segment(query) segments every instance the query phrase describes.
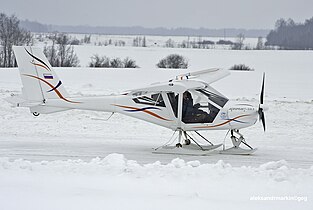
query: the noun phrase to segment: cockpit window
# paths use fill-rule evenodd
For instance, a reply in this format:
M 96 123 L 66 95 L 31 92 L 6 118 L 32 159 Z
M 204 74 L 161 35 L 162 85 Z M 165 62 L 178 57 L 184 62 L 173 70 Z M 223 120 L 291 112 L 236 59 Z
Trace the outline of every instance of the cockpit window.
M 223 97 L 212 92 L 208 90 L 202 89 L 201 90 L 197 90 L 197 91 L 202 93 L 207 96 L 209 100 L 210 100 L 216 104 L 221 107 L 224 107 L 228 100 L 227 98 Z
M 156 93 L 158 94 L 154 94 L 142 96 L 135 98 L 132 100 L 136 103 L 143 104 L 155 106 L 165 107 L 165 104 L 162 96 L 161 93 Z
M 183 95 L 182 117 L 182 121 L 187 124 L 190 123 L 212 123 L 217 115 L 219 111 L 220 110 L 208 101 L 208 97 L 206 95 L 197 93 L 196 91 L 185 91 Z
M 212 123 L 218 114 L 221 108 L 227 103 L 228 99 L 211 91 L 202 89 L 200 90 L 191 90 L 183 92 L 182 117 L 182 121 L 187 124 L 196 123 Z M 173 110 L 175 117 L 177 117 L 178 109 L 178 95 L 170 91 L 167 95 Z
M 178 106 L 178 94 L 174 95 L 176 94 L 174 92 L 171 92 L 167 93 L 168 98 L 170 102 L 172 109 L 176 118 L 177 118 Z

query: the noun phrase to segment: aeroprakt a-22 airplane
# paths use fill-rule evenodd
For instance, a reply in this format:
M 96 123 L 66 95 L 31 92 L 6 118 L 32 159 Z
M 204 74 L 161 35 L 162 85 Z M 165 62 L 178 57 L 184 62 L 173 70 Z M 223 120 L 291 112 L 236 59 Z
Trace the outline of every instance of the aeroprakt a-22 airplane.
M 78 98 L 69 96 L 63 85 L 40 48 L 26 46 L 24 47 L 13 47 L 14 52 L 16 57 L 23 86 L 21 94 L 5 99 L 17 107 L 29 107 L 32 114 L 36 116 L 74 109 L 80 109 L 106 112 L 119 113 L 153 123 L 173 130 L 178 133 L 176 145 L 165 145 L 154 150 L 155 153 L 165 153 L 199 155 L 204 155 L 212 150 L 221 146 L 222 144 L 214 145 L 198 132 L 202 130 L 225 130 L 230 131 L 233 147 L 227 149 L 223 148 L 220 152 L 226 154 L 251 154 L 256 150 L 247 144 L 243 136 L 238 130 L 254 125 L 259 118 L 262 122 L 265 131 L 265 123 L 264 112 L 267 108 L 263 105 L 264 85 L 264 74 L 260 97 L 260 103 L 256 106 L 251 104 L 237 102 L 233 103 L 226 97 L 210 86 L 210 84 L 229 75 L 229 71 L 217 68 L 193 72 L 186 74 L 180 75 L 166 82 L 155 83 L 149 86 L 128 91 L 122 94 L 111 95 L 92 97 L 80 97 Z M 192 133 L 196 134 L 208 143 L 205 145 L 200 145 L 196 140 Z M 247 146 L 245 149 L 239 146 L 243 144 Z

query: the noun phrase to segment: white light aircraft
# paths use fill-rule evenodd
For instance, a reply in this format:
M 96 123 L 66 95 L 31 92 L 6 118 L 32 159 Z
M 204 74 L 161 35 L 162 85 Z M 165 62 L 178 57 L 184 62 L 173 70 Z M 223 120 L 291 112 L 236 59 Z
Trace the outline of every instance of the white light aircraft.
M 211 151 L 223 145 L 223 149 L 218 152 L 228 154 L 251 154 L 256 150 L 249 145 L 247 143 L 239 130 L 253 125 L 257 122 L 258 118 L 262 121 L 263 127 L 265 132 L 265 124 L 264 111 L 268 108 L 263 104 L 264 86 L 264 74 L 260 97 L 260 104 L 255 105 L 237 102 L 232 102 L 226 97 L 210 86 L 210 84 L 225 77 L 230 74 L 228 70 L 218 69 L 219 68 L 198 71 L 180 75 L 166 82 L 155 83 L 149 86 L 128 91 L 120 94 L 92 97 L 70 97 L 63 85 L 40 48 L 32 47 L 13 47 L 16 58 L 23 86 L 21 94 L 5 99 L 16 107 L 29 107 L 31 113 L 36 116 L 74 109 L 90 110 L 115 113 L 119 113 L 136 118 L 168 128 L 174 131 L 174 134 L 178 134 L 175 140 L 176 145 L 165 145 L 154 150 L 155 153 L 187 154 L 192 155 L 206 155 Z M 204 130 L 227 130 L 231 135 L 233 147 L 225 149 L 225 144 L 214 145 L 201 134 L 198 132 Z M 198 139 L 202 139 L 207 144 L 199 144 Z M 246 148 L 239 146 L 244 144 Z

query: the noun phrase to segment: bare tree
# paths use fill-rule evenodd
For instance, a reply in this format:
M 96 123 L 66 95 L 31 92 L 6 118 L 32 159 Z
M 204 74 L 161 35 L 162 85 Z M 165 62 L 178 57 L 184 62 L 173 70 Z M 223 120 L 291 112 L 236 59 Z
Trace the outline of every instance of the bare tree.
M 64 66 L 67 61 L 68 54 L 71 52 L 72 46 L 68 46 L 70 45 L 70 40 L 68 36 L 64 34 L 59 34 L 56 38 L 56 42 L 58 45 L 58 52 L 59 62 L 59 66 Z
M 142 47 L 147 47 L 146 42 L 146 37 L 144 35 L 142 42 Z
M 174 44 L 175 44 L 173 40 L 171 38 L 167 40 L 165 44 L 165 47 L 170 48 L 174 48 Z
M 44 49 L 44 53 L 46 56 L 48 60 L 52 66 L 59 66 L 59 62 L 57 52 L 56 41 L 57 33 L 53 33 L 55 34 L 49 36 L 49 40 L 50 38 L 52 41 L 52 45 L 48 47 L 49 46 L 45 46 Z
M 80 41 L 86 44 L 90 44 L 91 42 L 91 35 L 85 35 L 83 39 Z
M 141 38 L 143 37 L 135 37 L 133 40 L 133 45 L 134 47 L 138 47 L 143 46 L 141 47 L 146 47 L 146 38 L 145 37 Z
M 181 48 L 187 48 L 188 46 L 188 44 L 186 40 L 183 40 L 181 44 L 180 45 Z
M 258 37 L 258 40 L 256 48 L 257 50 L 261 50 L 265 48 L 264 47 L 263 37 Z
M 241 33 L 237 35 L 237 39 L 234 45 L 233 44 L 233 49 L 236 50 L 242 50 L 244 45 L 243 43 L 245 39 L 245 35 Z
M 44 52 L 52 66 L 69 67 L 74 67 L 79 65 L 79 61 L 77 56 L 74 51 L 74 47 L 71 44 L 71 39 L 68 35 L 64 34 L 55 34 L 49 38 L 53 41 L 51 46 L 45 46 L 44 51 Z
M 0 13 L 0 45 L 1 43 L 0 52 L 0 66 L 3 67 L 9 67 L 16 66 L 15 58 L 13 53 L 12 46 L 17 45 L 15 46 L 24 45 L 31 45 L 33 41 L 33 40 L 32 36 L 30 32 L 23 29 L 19 26 L 20 21 L 13 15 L 9 17 L 5 14 L 4 13 Z

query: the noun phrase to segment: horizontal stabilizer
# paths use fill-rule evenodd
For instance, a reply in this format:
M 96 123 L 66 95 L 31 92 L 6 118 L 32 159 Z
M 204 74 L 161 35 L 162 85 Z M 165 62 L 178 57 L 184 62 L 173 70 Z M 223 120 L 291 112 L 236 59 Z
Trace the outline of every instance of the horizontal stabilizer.
M 43 101 L 29 101 L 21 97 L 21 95 L 16 95 L 3 99 L 13 105 L 15 107 L 30 107 L 37 106 L 43 103 L 41 102 Z
M 43 105 L 39 105 L 39 106 L 30 107 L 30 109 L 31 113 L 35 113 L 46 114 L 54 113 L 64 111 L 70 110 L 70 108 L 53 107 L 51 107 Z

